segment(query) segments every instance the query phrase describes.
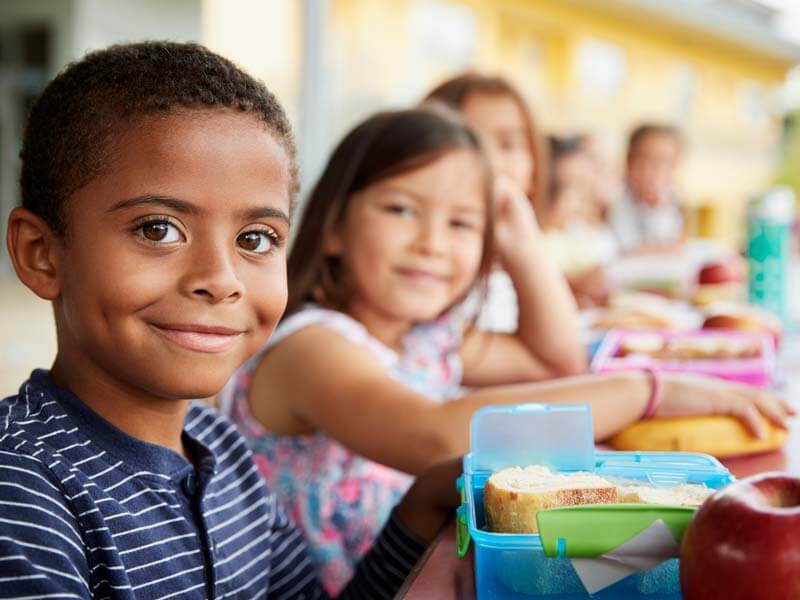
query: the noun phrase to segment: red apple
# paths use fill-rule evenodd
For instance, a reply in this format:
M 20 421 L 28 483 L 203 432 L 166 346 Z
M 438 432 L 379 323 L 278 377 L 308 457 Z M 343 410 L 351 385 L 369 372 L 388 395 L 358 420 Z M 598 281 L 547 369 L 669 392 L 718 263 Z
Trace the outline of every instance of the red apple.
M 800 598 L 800 478 L 776 472 L 761 474 L 733 483 L 710 497 L 701 507 L 686 531 L 680 551 L 680 580 L 684 600 L 796 600 Z
M 699 285 L 717 284 L 737 282 L 741 280 L 741 273 L 738 265 L 729 260 L 725 262 L 715 262 L 704 265 L 699 271 L 697 280 Z

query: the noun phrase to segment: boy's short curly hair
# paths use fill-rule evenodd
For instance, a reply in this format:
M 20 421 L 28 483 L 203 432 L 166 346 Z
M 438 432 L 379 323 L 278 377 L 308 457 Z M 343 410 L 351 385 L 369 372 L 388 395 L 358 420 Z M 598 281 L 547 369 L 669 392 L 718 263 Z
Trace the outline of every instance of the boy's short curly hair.
M 69 66 L 50 82 L 33 106 L 27 121 L 20 157 L 22 164 L 20 180 L 23 206 L 41 217 L 59 236 L 66 232 L 65 207 L 68 198 L 109 166 L 107 152 L 110 138 L 139 117 L 182 109 L 203 109 L 226 108 L 252 114 L 266 125 L 286 150 L 291 164 L 291 195 L 295 194 L 297 186 L 296 152 L 292 131 L 286 114 L 274 95 L 260 82 L 226 59 L 198 44 L 154 41 L 112 46 L 89 54 Z

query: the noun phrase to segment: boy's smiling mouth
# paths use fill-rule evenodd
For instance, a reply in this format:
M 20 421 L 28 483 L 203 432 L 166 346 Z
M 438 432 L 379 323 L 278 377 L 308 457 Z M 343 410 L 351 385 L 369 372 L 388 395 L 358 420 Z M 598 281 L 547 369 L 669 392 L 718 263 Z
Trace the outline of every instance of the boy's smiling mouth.
M 151 327 L 158 333 L 170 341 L 184 348 L 195 351 L 207 353 L 222 353 L 228 349 L 247 331 L 218 326 L 212 326 L 197 324 L 160 324 L 150 323 Z

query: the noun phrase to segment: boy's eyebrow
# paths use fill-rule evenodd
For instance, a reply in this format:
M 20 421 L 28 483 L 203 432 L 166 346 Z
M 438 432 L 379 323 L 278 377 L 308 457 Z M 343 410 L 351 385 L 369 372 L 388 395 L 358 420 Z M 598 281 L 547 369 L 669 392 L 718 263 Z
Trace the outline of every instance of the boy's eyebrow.
M 157 195 L 144 195 L 116 202 L 107 212 L 112 212 L 140 206 L 157 206 L 168 208 L 180 213 L 191 215 L 197 215 L 202 211 L 190 203 L 173 197 Z M 244 220 L 257 220 L 263 218 L 278 218 L 290 224 L 289 216 L 283 211 L 279 209 L 271 207 L 259 207 L 251 209 L 246 209 L 236 214 Z
M 196 215 L 199 211 L 195 206 L 185 201 L 172 197 L 156 195 L 143 195 L 120 201 L 114 204 L 107 212 L 112 212 L 140 206 L 159 206 L 171 209 L 179 213 Z
M 279 209 L 271 207 L 259 207 L 252 209 L 247 209 L 238 213 L 242 220 L 246 220 L 250 221 L 265 218 L 277 218 L 282 220 L 289 224 L 290 220 L 289 216 L 283 211 Z

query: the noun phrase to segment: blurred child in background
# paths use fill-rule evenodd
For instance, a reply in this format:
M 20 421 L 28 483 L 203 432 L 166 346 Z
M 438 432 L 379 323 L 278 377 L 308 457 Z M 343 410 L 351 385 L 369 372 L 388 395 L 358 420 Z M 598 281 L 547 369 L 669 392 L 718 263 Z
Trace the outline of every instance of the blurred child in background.
M 609 221 L 623 253 L 669 252 L 680 246 L 684 237 L 684 218 L 676 196 L 676 172 L 684 151 L 684 141 L 681 133 L 676 127 L 660 124 L 643 124 L 634 130 L 629 139 L 626 162 L 625 189 L 620 199 L 611 207 Z
M 502 193 L 525 196 L 537 214 L 546 201 L 549 173 L 547 145 L 522 95 L 507 81 L 501 77 L 472 73 L 466 73 L 445 81 L 429 93 L 426 100 L 443 103 L 460 112 L 464 119 L 477 134 L 488 155 Z M 546 337 L 577 329 L 577 314 L 571 302 L 563 302 L 568 287 L 556 268 L 546 265 L 538 274 L 535 303 L 539 306 L 540 335 Z M 496 264 L 489 278 L 488 291 L 477 325 L 486 330 L 513 332 L 518 324 L 518 295 L 508 274 Z M 531 245 L 534 252 L 544 253 L 540 232 L 536 228 L 530 235 L 534 236 Z M 553 376 L 564 374 L 554 371 Z
M 564 274 L 580 307 L 585 308 L 603 304 L 608 300 L 609 288 L 604 269 L 616 254 L 616 242 L 608 227 L 591 221 L 589 215 L 596 209 L 595 204 L 593 181 L 595 173 L 592 158 L 584 149 L 579 137 L 565 138 L 551 137 L 549 141 L 551 170 L 549 192 L 546 203 L 540 212 L 544 238 L 550 254 L 556 261 Z
M 610 210 L 615 201 L 620 197 L 622 188 L 622 180 L 621 175 L 609 157 L 609 150 L 602 137 L 597 134 L 586 133 L 576 136 L 581 148 L 590 159 L 592 175 L 590 184 L 591 188 L 592 202 L 586 207 L 585 214 L 587 222 L 594 225 L 606 226 Z

